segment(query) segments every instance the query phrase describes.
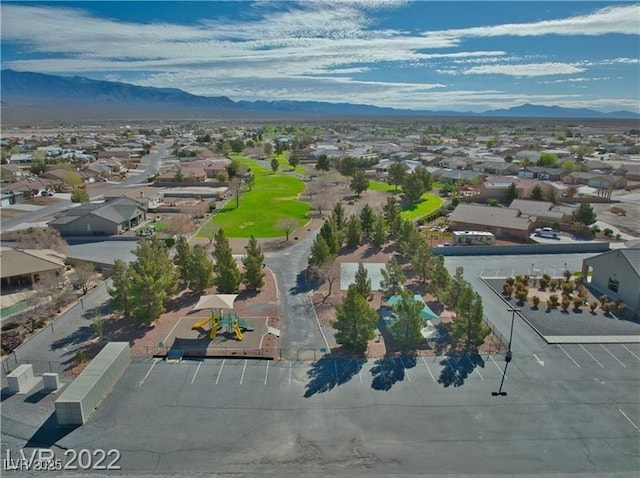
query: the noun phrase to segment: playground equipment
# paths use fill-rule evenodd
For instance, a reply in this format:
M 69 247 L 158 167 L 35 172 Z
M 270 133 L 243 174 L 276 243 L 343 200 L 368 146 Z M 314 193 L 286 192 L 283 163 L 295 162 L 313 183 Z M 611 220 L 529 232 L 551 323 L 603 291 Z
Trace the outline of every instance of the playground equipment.
M 208 323 L 210 327 L 209 334 L 210 339 L 214 339 L 219 331 L 221 330 L 228 333 L 233 333 L 238 341 L 244 340 L 243 332 L 255 330 L 254 328 L 242 319 L 238 318 L 237 314 L 230 315 L 232 313 L 224 314 L 223 312 L 216 314 L 213 310 L 209 317 L 194 323 L 192 326 L 192 330 L 197 329 L 204 329 Z

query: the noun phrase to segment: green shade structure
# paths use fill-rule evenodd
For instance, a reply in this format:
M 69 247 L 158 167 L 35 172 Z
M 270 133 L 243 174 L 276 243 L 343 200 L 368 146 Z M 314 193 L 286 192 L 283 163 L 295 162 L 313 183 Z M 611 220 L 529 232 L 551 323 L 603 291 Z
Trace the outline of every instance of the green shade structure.
M 428 320 L 439 321 L 439 316 L 434 312 L 430 308 L 425 302 L 421 295 L 416 294 L 412 297 L 414 301 L 419 302 L 423 304 L 423 308 L 420 314 L 423 319 Z M 392 306 L 395 305 L 402 300 L 402 295 L 395 295 L 389 297 L 385 299 L 388 304 Z

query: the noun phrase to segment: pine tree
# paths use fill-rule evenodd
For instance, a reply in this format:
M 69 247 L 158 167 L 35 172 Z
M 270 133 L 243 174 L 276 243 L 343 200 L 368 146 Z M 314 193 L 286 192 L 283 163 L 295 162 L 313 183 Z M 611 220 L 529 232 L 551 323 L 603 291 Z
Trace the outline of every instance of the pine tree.
M 416 275 L 421 281 L 424 284 L 428 280 L 430 273 L 432 257 L 431 251 L 424 241 L 420 241 L 417 247 L 411 257 L 411 262 L 413 270 Z
M 515 183 L 512 182 L 506 191 L 506 201 L 510 203 L 518 197 L 518 192 Z
M 375 217 L 375 213 L 371 207 L 367 202 L 362 209 L 359 216 L 362 230 L 363 234 L 367 237 L 369 237 L 373 228 L 373 224 Z
M 388 181 L 395 186 L 395 191 L 398 191 L 398 186 L 403 184 L 406 177 L 407 172 L 407 168 L 404 164 L 399 162 L 394 162 L 396 163 L 391 164 L 388 170 Z
M 470 286 L 463 276 L 463 267 L 458 265 L 454 276 L 451 280 L 449 287 L 449 291 L 447 299 L 447 306 L 451 309 L 455 310 L 458 306 L 458 302 L 465 289 Z
M 216 235 L 214 242 L 215 246 L 213 254 L 214 260 L 214 264 L 213 268 L 215 276 L 214 281 L 218 293 L 228 294 L 236 292 L 240 284 L 241 279 L 241 275 L 239 271 L 227 238 L 225 237 L 223 229 L 220 229 Z
M 332 211 L 331 218 L 337 230 L 338 231 L 342 230 L 345 224 L 345 211 L 343 206 L 341 202 L 337 202 Z
M 385 221 L 390 231 L 392 231 L 392 234 L 398 231 L 402 220 L 401 215 L 401 209 L 395 197 L 391 196 L 387 198 L 387 202 L 383 208 Z
M 342 346 L 345 350 L 357 352 L 362 352 L 366 350 L 368 341 L 372 339 L 375 335 L 375 324 L 377 320 L 377 312 L 371 308 L 364 297 L 357 292 L 354 284 L 351 284 L 343 301 L 336 308 L 336 319 L 332 324 L 336 332 L 335 336 L 336 342 Z
M 361 193 L 366 191 L 369 187 L 369 181 L 365 175 L 364 171 L 357 170 L 353 175 L 352 179 L 350 183 L 350 189 L 354 191 L 357 197 L 360 197 Z
M 450 282 L 451 280 L 449 273 L 444 264 L 444 258 L 441 254 L 433 257 L 433 266 L 429 286 L 430 292 L 437 296 L 442 303 L 445 303 L 449 293 Z
M 337 229 L 333 220 L 325 221 L 320 230 L 319 235 L 323 238 L 325 243 L 329 249 L 330 255 L 334 255 L 338 254 L 341 246 Z
M 381 271 L 383 277 L 382 286 L 385 296 L 391 296 L 399 294 L 403 289 L 403 285 L 406 280 L 406 278 L 401 267 L 393 257 L 392 257 Z
M 200 293 L 213 286 L 214 282 L 213 267 L 213 263 L 209 258 L 206 249 L 200 245 L 195 245 L 192 251 L 189 266 L 189 273 L 188 275 L 190 287 L 195 293 Z
M 131 300 L 131 309 L 134 316 L 137 320 L 146 323 L 152 322 L 165 312 L 165 306 L 168 299 L 175 293 L 178 273 L 165 247 L 155 236 L 149 240 L 142 240 L 134 253 L 138 259 L 129 265 Z
M 451 329 L 451 333 L 453 337 L 459 340 L 464 339 L 466 343 L 467 348 L 481 345 L 486 337 L 490 332 L 490 330 L 483 321 L 483 309 L 482 300 L 479 294 L 475 293 L 471 287 L 467 285 L 461 293 L 456 310 L 456 316 Z
M 357 271 L 355 275 L 355 281 L 354 283 L 356 291 L 363 297 L 366 299 L 370 296 L 371 292 L 371 280 L 368 276 L 367 270 L 362 263 L 359 263 Z
M 376 215 L 374 218 L 372 230 L 372 236 L 371 238 L 373 243 L 376 247 L 380 247 L 386 242 L 387 236 L 387 230 L 386 232 L 384 217 L 381 215 Z
M 111 303 L 115 309 L 122 312 L 125 317 L 129 316 L 131 305 L 131 284 L 127 264 L 123 261 L 119 259 L 115 259 L 112 270 L 111 281 L 112 287 L 108 288 L 108 292 L 111 298 Z
M 347 222 L 346 240 L 346 244 L 348 248 L 355 249 L 361 244 L 362 240 L 362 234 L 359 217 L 354 215 L 349 218 Z
M 319 266 L 323 264 L 329 260 L 332 255 L 330 250 L 327 244 L 322 235 L 319 234 L 315 239 L 311 249 L 308 261 L 309 266 Z
M 187 287 L 189 287 L 189 270 L 192 260 L 192 254 L 191 249 L 184 235 L 180 235 L 176 242 L 176 253 L 174 259 L 174 263 L 177 267 L 180 277 Z
M 242 280 L 248 290 L 252 291 L 259 290 L 264 284 L 264 277 L 265 275 L 262 269 L 264 261 L 264 254 L 255 237 L 251 236 L 249 241 L 245 248 L 246 254 L 242 260 L 245 270 Z
M 392 307 L 396 320 L 391 327 L 391 331 L 395 339 L 402 348 L 407 349 L 414 349 L 422 340 L 421 330 L 424 322 L 420 314 L 423 307 L 422 303 L 413 299 L 412 293 L 408 290 L 404 290 L 400 301 Z
M 409 220 L 401 220 L 399 229 L 396 233 L 398 251 L 403 254 L 407 254 L 416 249 L 418 245 L 423 242 L 423 241 L 413 222 Z

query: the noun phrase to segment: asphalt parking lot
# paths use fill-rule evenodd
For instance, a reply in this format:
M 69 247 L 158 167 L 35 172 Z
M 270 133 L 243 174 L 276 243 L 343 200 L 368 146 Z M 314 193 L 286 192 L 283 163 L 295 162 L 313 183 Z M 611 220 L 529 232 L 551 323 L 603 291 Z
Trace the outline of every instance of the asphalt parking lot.
M 640 344 L 572 345 L 550 346 L 548 353 L 531 357 L 517 354 L 508 369 L 504 387 L 508 397 L 491 397 L 501 379 L 505 360 L 500 356 L 425 357 L 363 361 L 325 359 L 313 364 L 232 359 L 212 359 L 171 364 L 156 360 L 135 361 L 110 396 L 87 425 L 74 431 L 58 442 L 61 447 L 79 449 L 88 447 L 117 448 L 122 452 L 122 473 L 202 473 L 207 471 L 280 474 L 301 472 L 332 473 L 424 473 L 468 474 L 473 473 L 504 474 L 581 472 L 586 474 L 610 471 L 629 473 L 638 468 L 640 408 L 637 402 L 637 372 L 640 367 Z

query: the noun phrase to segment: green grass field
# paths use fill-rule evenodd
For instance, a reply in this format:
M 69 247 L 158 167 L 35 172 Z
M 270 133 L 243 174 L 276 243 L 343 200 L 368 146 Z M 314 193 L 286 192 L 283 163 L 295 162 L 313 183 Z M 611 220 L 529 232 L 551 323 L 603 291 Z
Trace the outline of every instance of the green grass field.
M 443 205 L 444 201 L 441 197 L 430 193 L 426 193 L 422 195 L 420 200 L 404 207 L 401 213 L 401 218 L 409 220 L 414 220 L 427 215 L 437 210 Z
M 251 168 L 255 176 L 255 182 L 251 191 L 244 191 L 240 198 L 240 205 L 236 209 L 236 201 L 233 197 L 224 208 L 217 212 L 203 228 L 198 232 L 197 237 L 205 237 L 212 224 L 220 227 L 224 230 L 227 237 L 248 237 L 252 235 L 258 238 L 285 236 L 283 232 L 276 227 L 277 220 L 284 218 L 296 218 L 302 226 L 307 220 L 306 214 L 312 209 L 310 205 L 298 200 L 297 196 L 303 191 L 305 186 L 303 181 L 281 172 L 274 173 L 269 169 L 250 159 L 238 156 L 242 162 Z
M 269 163 L 273 157 L 277 157 L 279 164 L 279 171 L 282 172 L 288 171 L 292 171 L 290 164 L 288 162 L 286 153 L 282 153 L 278 155 L 272 153 L 268 158 Z M 304 174 L 305 170 L 304 166 L 299 165 L 293 170 L 297 173 Z
M 375 191 L 385 191 L 394 192 L 395 190 L 395 186 L 381 181 L 370 181 L 369 184 L 369 189 Z M 400 186 L 398 189 L 399 193 L 402 190 Z

